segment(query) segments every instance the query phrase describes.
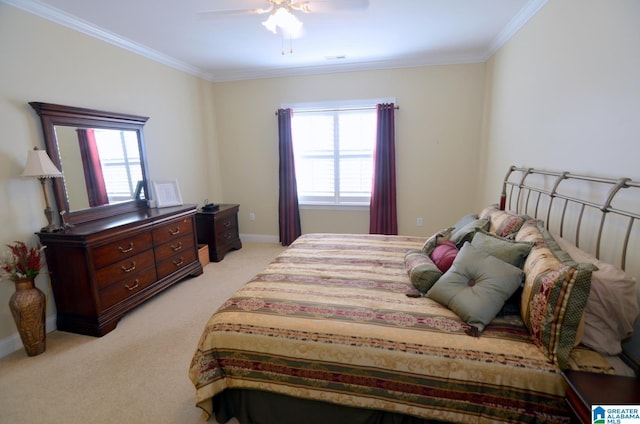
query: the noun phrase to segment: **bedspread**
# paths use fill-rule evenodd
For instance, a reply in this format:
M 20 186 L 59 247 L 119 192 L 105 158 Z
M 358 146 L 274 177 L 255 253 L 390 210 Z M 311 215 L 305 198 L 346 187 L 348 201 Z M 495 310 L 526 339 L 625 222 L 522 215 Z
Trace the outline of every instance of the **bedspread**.
M 534 344 L 518 316 L 497 317 L 478 338 L 465 334 L 468 327 L 453 312 L 428 298 L 410 298 L 405 295 L 409 282 L 403 256 L 409 249 L 420 248 L 426 239 L 417 237 L 365 235 L 312 234 L 301 237 L 221 306 L 206 324 L 190 366 L 189 375 L 196 388 L 196 403 L 210 415 L 212 397 L 228 388 L 254 389 L 359 407 L 397 412 L 424 418 L 455 422 L 568 422 L 564 396 L 566 386 L 559 369 L 547 360 Z M 600 355 L 585 348 L 575 348 L 571 367 L 609 373 L 611 367 Z

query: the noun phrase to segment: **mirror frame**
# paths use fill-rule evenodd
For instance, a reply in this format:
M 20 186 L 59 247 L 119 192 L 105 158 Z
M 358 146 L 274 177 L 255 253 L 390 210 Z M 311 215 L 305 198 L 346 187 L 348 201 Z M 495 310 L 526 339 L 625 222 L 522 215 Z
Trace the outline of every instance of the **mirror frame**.
M 140 116 L 39 102 L 28 102 L 40 117 L 44 138 L 46 150 L 53 162 L 63 174 L 63 178 L 52 178 L 52 184 L 58 213 L 66 211 L 65 222 L 74 225 L 109 217 L 125 213 L 147 210 L 148 208 L 146 199 L 150 198 L 149 182 L 143 133 L 143 126 L 149 118 Z M 59 152 L 55 129 L 56 125 L 86 128 L 100 128 L 136 131 L 138 138 L 143 185 L 144 199 L 135 199 L 114 204 L 98 206 L 76 211 L 70 211 L 64 180 L 64 171 Z

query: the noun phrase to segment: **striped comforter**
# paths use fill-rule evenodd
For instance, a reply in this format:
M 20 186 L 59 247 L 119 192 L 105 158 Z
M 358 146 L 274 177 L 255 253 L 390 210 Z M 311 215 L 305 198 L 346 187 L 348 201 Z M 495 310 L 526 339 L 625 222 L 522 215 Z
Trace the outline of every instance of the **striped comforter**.
M 359 407 L 383 410 L 449 422 L 568 422 L 564 400 L 565 385 L 559 369 L 549 362 L 531 340 L 518 316 L 496 318 L 477 339 L 466 334 L 467 326 L 451 311 L 428 298 L 411 298 L 404 295 L 409 282 L 403 256 L 409 249 L 420 248 L 425 239 L 415 237 L 367 235 L 312 234 L 302 236 L 261 272 L 226 301 L 207 323 L 191 363 L 189 375 L 196 388 L 196 404 L 211 415 L 211 397 L 229 388 L 254 389 Z M 587 349 L 575 348 L 572 357 L 572 367 L 602 372 L 611 369 L 601 356 Z

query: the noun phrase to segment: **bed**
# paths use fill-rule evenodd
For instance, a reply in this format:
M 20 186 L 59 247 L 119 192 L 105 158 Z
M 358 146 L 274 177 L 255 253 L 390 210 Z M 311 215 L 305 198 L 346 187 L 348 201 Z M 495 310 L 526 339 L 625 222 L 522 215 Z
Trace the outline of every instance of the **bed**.
M 566 385 L 561 372 L 567 368 L 604 373 L 616 372 L 606 357 L 617 348 L 630 366 L 638 363 L 630 328 L 618 329 L 626 334 L 601 347 L 597 330 L 586 325 L 588 302 L 594 301 L 592 275 L 603 267 L 600 251 L 617 252 L 613 268 L 627 279 L 625 298 L 634 297 L 623 309 L 624 318 L 632 324 L 637 314 L 636 283 L 624 269 L 636 244 L 638 215 L 628 211 L 638 192 L 629 197 L 620 194 L 640 187 L 631 180 L 592 179 L 569 174 L 511 167 L 505 178 L 500 204 L 460 217 L 451 228 L 426 237 L 344 234 L 305 234 L 224 303 L 207 322 L 190 365 L 189 375 L 196 389 L 196 404 L 222 424 L 235 417 L 242 423 L 347 423 L 508 422 L 569 422 L 569 413 L 564 401 Z M 448 269 L 433 279 L 435 250 L 454 244 L 459 248 Z M 502 250 L 512 255 L 512 245 L 530 248 L 509 261 L 521 262 L 502 266 Z M 582 183 L 605 185 L 605 190 L 579 188 Z M 566 252 L 569 245 L 575 255 L 585 253 L 581 263 Z M 583 341 L 587 332 L 597 341 L 588 346 Z M 505 279 L 511 280 L 508 291 L 503 287 Z M 602 191 L 604 200 L 593 200 Z M 609 312 L 595 309 L 595 316 Z

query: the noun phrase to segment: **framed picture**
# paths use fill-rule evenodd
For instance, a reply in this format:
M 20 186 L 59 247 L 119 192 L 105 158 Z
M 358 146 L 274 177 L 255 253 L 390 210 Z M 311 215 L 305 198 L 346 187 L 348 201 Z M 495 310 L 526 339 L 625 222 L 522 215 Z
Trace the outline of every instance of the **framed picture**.
M 182 200 L 177 180 L 170 180 L 166 181 L 152 181 L 153 190 L 155 203 L 158 208 L 182 205 Z

